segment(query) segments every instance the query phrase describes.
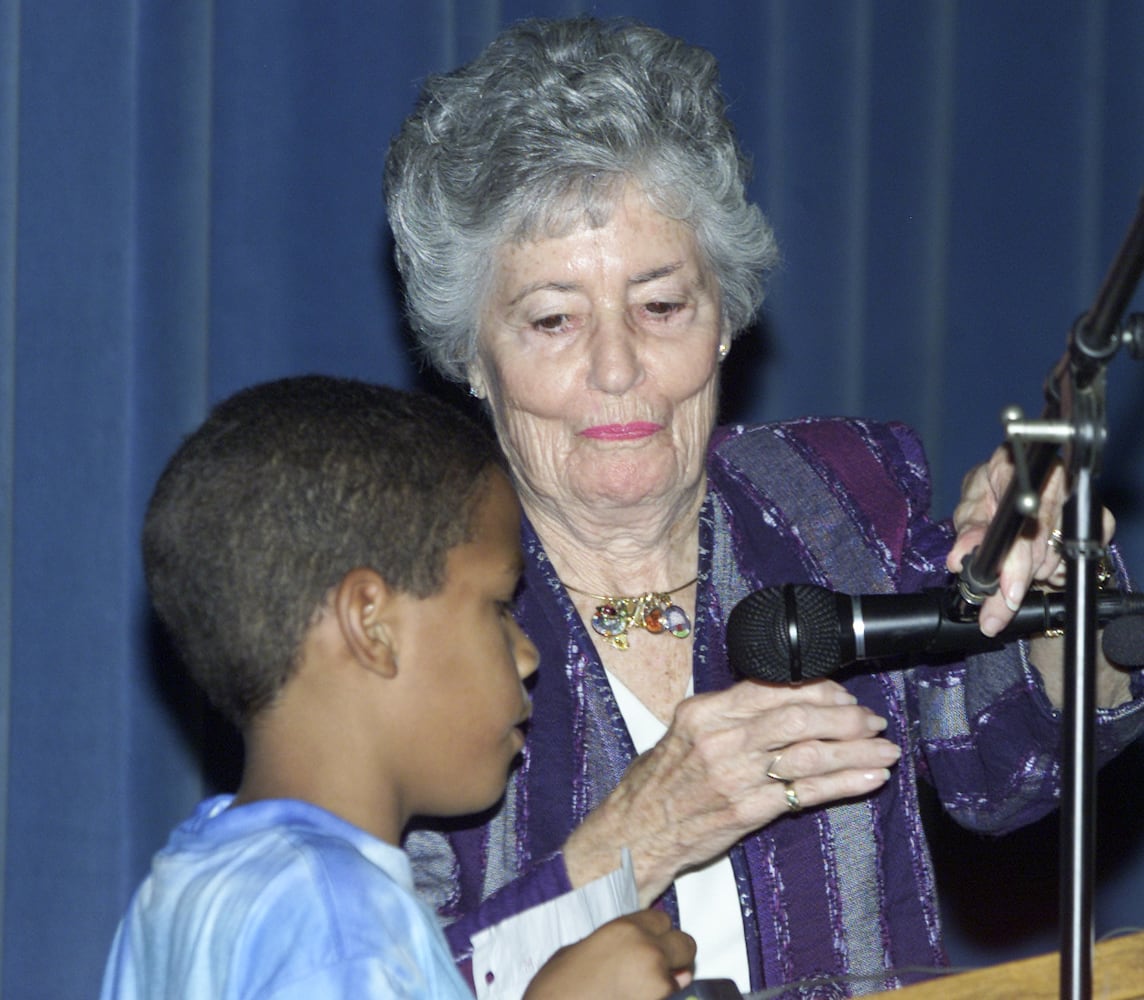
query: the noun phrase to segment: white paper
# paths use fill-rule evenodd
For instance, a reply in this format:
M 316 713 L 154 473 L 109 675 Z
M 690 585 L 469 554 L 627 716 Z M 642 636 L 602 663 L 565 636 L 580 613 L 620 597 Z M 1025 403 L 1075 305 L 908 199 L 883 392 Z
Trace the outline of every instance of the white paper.
M 473 972 L 478 1000 L 520 1000 L 536 972 L 559 949 L 582 939 L 610 920 L 636 911 L 639 906 L 630 852 L 624 848 L 620 868 L 582 887 L 515 915 L 474 935 Z

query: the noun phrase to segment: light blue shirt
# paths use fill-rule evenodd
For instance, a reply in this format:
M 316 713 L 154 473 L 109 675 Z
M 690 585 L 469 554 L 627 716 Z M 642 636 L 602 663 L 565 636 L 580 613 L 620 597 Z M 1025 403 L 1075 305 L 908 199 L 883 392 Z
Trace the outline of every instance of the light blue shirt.
M 433 913 L 414 896 L 410 864 L 404 853 L 317 807 L 297 800 L 263 801 L 229 810 L 230 795 L 206 800 L 172 834 L 166 847 L 154 857 L 150 874 L 137 891 L 119 927 L 105 971 L 101 1000 L 150 1000 L 176 997 L 209 1000 L 310 1000 L 381 997 L 472 1000 L 473 994 L 458 973 Z

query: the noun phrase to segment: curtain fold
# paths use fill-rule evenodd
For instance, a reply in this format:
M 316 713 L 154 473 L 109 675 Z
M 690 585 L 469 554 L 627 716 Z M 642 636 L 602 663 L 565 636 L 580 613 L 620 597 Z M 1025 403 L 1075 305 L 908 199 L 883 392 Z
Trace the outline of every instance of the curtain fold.
M 922 432 L 934 466 L 937 511 L 950 511 L 963 473 L 1001 441 L 998 413 L 1008 403 L 1039 413 L 1042 381 L 1064 349 L 1070 324 L 1091 302 L 1141 198 L 1144 172 L 1144 6 L 1131 0 L 986 1 L 708 0 L 481 0 L 404 5 L 386 0 L 190 3 L 0 0 L 0 745 L 7 749 L 0 770 L 0 993 L 13 997 L 92 997 L 117 920 L 153 853 L 201 795 L 234 781 L 236 742 L 172 672 L 172 658 L 148 613 L 137 551 L 142 514 L 154 480 L 170 452 L 215 401 L 244 385 L 285 374 L 320 370 L 456 394 L 420 370 L 408 347 L 381 200 L 383 153 L 425 75 L 472 57 L 505 24 L 525 15 L 630 14 L 712 49 L 720 59 L 732 117 L 755 166 L 750 190 L 773 221 L 783 254 L 758 331 L 737 344 L 726 387 L 727 418 L 745 420 L 840 412 L 911 422 Z M 1055 947 L 1055 830 L 1048 822 L 999 846 L 968 839 L 933 817 L 953 960 L 983 965 Z M 1119 788 L 1139 786 L 1144 754 L 1137 746 L 1102 781 L 1097 929 L 1144 924 L 1144 831 Z M 1109 376 L 1109 448 L 1102 482 L 1130 563 L 1144 573 L 1144 379 L 1137 364 L 1118 357 Z M 1007 878 L 1004 920 L 992 898 L 999 877 Z
M 9 775 L 6 751 L 10 744 L 10 719 L 12 652 L 12 517 L 14 429 L 14 387 L 16 219 L 15 214 L 17 163 L 15 144 L 7 138 L 15 135 L 17 126 L 16 65 L 18 9 L 14 0 L 0 0 L 0 749 L 0 824 L 0 859 L 6 858 Z M 0 866 L 0 902 L 5 898 L 5 866 Z M 4 908 L 0 905 L 0 943 L 4 935 Z M 0 944 L 0 988 L 4 975 L 3 948 Z

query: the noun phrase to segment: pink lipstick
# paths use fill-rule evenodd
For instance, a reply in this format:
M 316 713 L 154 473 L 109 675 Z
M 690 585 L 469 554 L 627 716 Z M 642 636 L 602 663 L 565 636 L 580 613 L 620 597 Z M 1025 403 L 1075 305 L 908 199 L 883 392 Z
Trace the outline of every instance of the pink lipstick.
M 585 437 L 598 440 L 633 440 L 653 435 L 662 429 L 662 425 L 650 422 L 636 421 L 627 423 L 599 425 L 586 428 L 579 433 Z

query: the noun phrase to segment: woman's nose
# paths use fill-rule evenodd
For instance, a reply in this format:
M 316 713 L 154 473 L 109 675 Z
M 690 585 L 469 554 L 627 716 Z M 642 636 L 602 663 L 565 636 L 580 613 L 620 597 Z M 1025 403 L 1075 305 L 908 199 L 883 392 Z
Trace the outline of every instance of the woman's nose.
M 590 347 L 590 377 L 592 387 L 609 394 L 620 395 L 637 385 L 642 378 L 643 370 L 639 347 L 639 335 L 623 317 L 610 317 L 602 320 L 592 333 Z

